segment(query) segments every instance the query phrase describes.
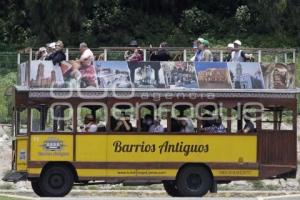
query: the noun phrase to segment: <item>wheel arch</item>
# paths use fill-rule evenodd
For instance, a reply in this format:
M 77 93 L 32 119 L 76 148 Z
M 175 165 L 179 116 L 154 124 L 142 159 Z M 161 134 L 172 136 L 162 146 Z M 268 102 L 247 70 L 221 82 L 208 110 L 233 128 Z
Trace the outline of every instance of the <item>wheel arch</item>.
M 71 170 L 71 171 L 74 176 L 74 181 L 78 181 L 78 176 L 77 171 L 74 166 L 71 162 L 61 161 L 52 161 L 48 162 L 42 167 L 41 176 L 45 170 L 53 166 L 60 166 L 58 165 L 66 167 Z
M 213 179 L 214 179 L 214 177 L 211 169 L 209 165 L 205 163 L 186 163 L 182 165 L 181 165 L 178 170 L 176 175 L 176 179 L 178 175 L 181 170 L 186 167 L 193 166 L 202 166 L 206 168 L 210 174 Z

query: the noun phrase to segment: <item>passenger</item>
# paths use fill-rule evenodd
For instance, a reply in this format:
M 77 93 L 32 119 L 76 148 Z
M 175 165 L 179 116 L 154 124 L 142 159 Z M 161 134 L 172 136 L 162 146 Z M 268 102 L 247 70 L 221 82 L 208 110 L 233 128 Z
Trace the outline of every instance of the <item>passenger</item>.
M 202 57 L 201 52 L 202 52 L 201 43 L 203 43 L 204 39 L 202 38 L 198 38 L 194 43 L 194 47 L 192 48 L 196 49 L 195 55 L 194 56 L 194 60 L 192 61 L 199 62 L 201 61 L 201 55 Z
M 59 40 L 55 44 L 55 52 L 49 55 L 45 60 L 52 60 L 52 61 L 54 65 L 59 64 L 63 61 L 67 59 L 66 58 L 64 51 L 63 53 L 63 46 L 64 48 L 63 42 Z
M 143 120 L 142 119 L 141 130 L 143 132 L 148 132 L 150 128 L 153 123 L 153 117 L 151 115 L 147 114 L 147 116 L 146 114 Z
M 47 56 L 47 49 L 44 47 L 40 47 L 38 51 L 36 52 L 35 56 L 35 60 L 45 60 Z
M 251 122 L 250 118 L 250 116 L 251 118 L 250 113 L 246 113 L 244 118 L 245 124 L 244 129 L 243 127 L 243 132 L 246 133 L 251 132 L 255 132 L 255 128 L 253 123 Z
M 160 123 L 160 118 L 157 117 L 154 121 L 154 123 L 150 126 L 149 131 L 149 132 L 154 133 L 160 133 L 164 132 L 164 128 Z
M 124 54 L 124 58 L 126 61 L 133 62 L 143 61 L 143 54 L 142 50 L 138 48 L 138 44 L 136 40 L 132 40 L 129 45 L 130 47 L 134 48 L 133 50 L 131 49 L 125 52 Z
M 123 116 L 125 117 L 121 117 L 120 120 L 118 120 L 115 128 L 114 131 L 121 132 L 128 132 L 132 131 L 132 123 L 131 125 L 129 116 Z
M 193 57 L 190 58 L 190 61 L 194 62 L 196 57 L 196 53 L 197 55 L 198 49 L 197 41 L 196 39 L 193 43 L 193 49 L 195 53 Z
M 79 70 L 81 74 L 81 82 L 80 84 L 81 88 L 93 87 L 97 87 L 97 80 L 95 67 L 92 64 L 93 58 L 94 60 L 93 54 L 88 48 L 84 49 L 86 45 L 85 43 L 81 43 L 80 45 L 82 46 L 81 50 L 82 54 L 80 58 L 80 66 Z
M 211 128 L 209 127 L 212 127 L 214 123 L 213 116 L 210 114 L 204 114 L 202 117 L 202 122 L 201 120 L 202 124 L 202 127 L 205 132 Z
M 51 42 L 51 43 L 46 44 L 47 55 L 46 59 L 48 57 L 55 52 L 55 42 Z
M 225 133 L 226 131 L 226 129 L 222 123 L 222 119 L 220 116 L 215 120 L 215 124 L 213 124 L 213 132 L 220 133 Z
M 169 45 L 165 42 L 162 42 L 159 47 L 158 51 L 150 52 L 150 61 L 167 61 L 171 60 L 171 57 L 169 53 L 166 49 L 166 47 Z
M 88 59 L 89 63 L 90 61 L 89 65 L 91 65 L 94 60 L 94 55 L 92 51 L 90 50 L 85 42 L 81 42 L 83 43 L 80 43 L 79 48 L 81 54 L 80 58 L 80 62 L 82 62 L 86 59 Z
M 227 46 L 227 50 L 228 54 L 223 60 L 223 62 L 230 62 L 231 58 L 231 55 L 234 49 L 234 44 L 233 43 L 229 43 Z
M 84 126 L 82 130 L 82 132 L 97 132 L 98 127 L 93 116 L 94 115 L 88 114 L 87 114 L 84 119 Z
M 231 54 L 231 60 L 229 61 L 234 62 L 246 62 L 248 60 L 253 60 L 253 55 L 251 54 L 247 54 L 242 50 L 240 48 L 242 43 L 240 42 L 242 41 L 236 40 L 232 43 L 234 44 L 234 48 Z
M 180 127 L 180 132 L 189 133 L 193 133 L 194 131 L 194 127 L 192 123 L 191 119 L 185 118 L 181 118 L 179 121 L 180 125 L 181 129 Z
M 200 47 L 201 51 L 200 56 L 200 61 L 211 62 L 213 61 L 213 57 L 212 53 L 209 49 L 209 42 L 206 40 L 202 40 L 204 41 L 200 42 Z

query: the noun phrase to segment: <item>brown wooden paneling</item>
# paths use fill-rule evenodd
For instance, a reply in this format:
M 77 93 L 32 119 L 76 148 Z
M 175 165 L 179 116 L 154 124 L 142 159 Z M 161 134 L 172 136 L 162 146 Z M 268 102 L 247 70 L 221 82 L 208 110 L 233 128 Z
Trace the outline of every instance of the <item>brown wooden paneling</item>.
M 284 131 L 280 132 L 275 131 L 273 132 L 263 132 L 260 134 L 258 134 L 259 140 L 259 152 L 260 156 L 259 156 L 261 165 L 262 164 L 270 164 L 291 165 L 296 165 L 297 163 L 297 140 L 296 133 L 291 131 L 287 132 Z

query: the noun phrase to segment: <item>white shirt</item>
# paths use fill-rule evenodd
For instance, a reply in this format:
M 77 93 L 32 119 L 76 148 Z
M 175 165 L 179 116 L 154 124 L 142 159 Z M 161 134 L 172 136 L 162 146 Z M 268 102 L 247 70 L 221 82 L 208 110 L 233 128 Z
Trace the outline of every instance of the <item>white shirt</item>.
M 154 133 L 164 132 L 164 127 L 163 126 L 159 124 L 157 125 L 154 124 L 150 126 L 149 131 L 149 132 Z
M 242 50 L 237 51 L 239 52 L 233 51 L 231 53 L 231 62 L 244 62 L 245 61 L 243 57 L 241 56 Z
M 85 125 L 83 129 L 82 128 L 82 132 L 97 132 L 98 127 L 97 126 L 97 125 L 93 123 L 88 123 L 90 124 Z

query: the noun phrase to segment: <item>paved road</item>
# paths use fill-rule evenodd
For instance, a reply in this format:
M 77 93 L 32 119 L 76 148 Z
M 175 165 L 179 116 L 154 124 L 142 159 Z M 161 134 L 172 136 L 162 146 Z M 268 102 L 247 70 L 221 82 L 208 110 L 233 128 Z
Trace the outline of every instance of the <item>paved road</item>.
M 136 200 L 136 199 L 143 200 L 200 200 L 198 199 L 205 200 L 300 200 L 300 194 L 295 191 L 292 193 L 286 193 L 283 191 L 241 191 L 237 192 L 223 191 L 217 194 L 210 194 L 208 196 L 201 198 L 175 198 L 169 197 L 165 194 L 160 191 L 139 191 L 141 192 L 133 191 L 127 191 L 127 193 L 122 193 L 122 191 L 109 191 L 112 193 L 105 193 L 98 191 L 77 191 L 73 192 L 65 198 L 55 198 L 55 200 Z M 13 192 L 11 191 L 8 193 L 3 190 L 0 193 L 0 197 L 3 194 L 11 197 L 22 198 L 28 200 L 54 200 L 53 198 L 40 198 L 38 197 L 30 191 L 17 191 Z

